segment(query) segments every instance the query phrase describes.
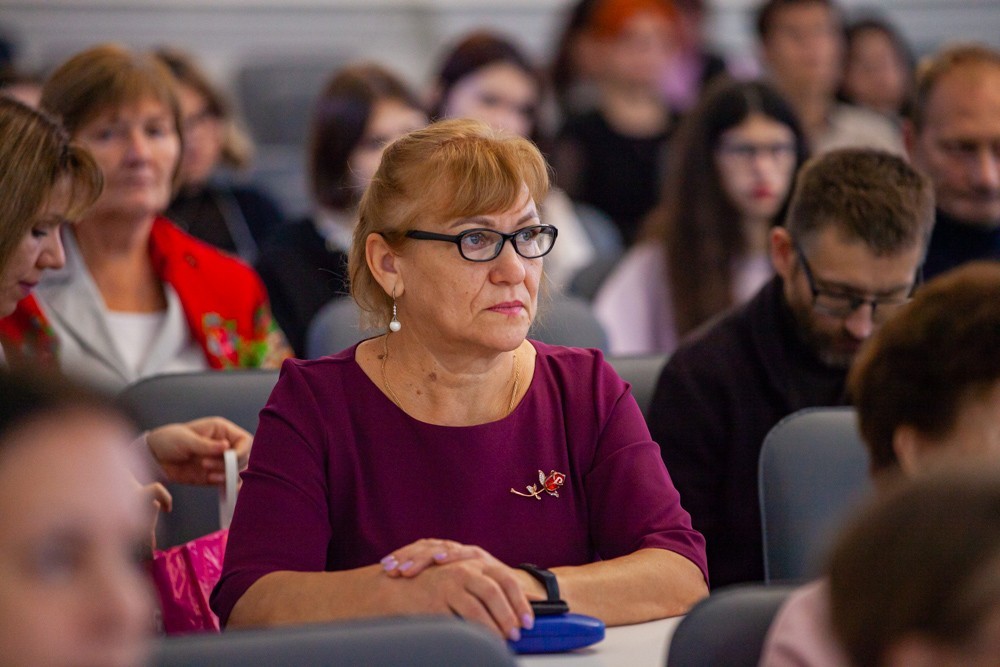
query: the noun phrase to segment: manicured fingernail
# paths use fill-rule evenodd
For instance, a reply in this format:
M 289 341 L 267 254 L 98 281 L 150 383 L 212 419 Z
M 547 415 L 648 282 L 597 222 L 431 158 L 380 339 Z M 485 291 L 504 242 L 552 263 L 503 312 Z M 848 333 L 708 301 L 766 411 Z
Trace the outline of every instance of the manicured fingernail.
M 436 554 L 432 557 L 437 561 L 440 561 L 445 560 L 448 556 L 447 552 L 444 552 Z
M 521 618 L 523 628 L 527 630 L 531 630 L 534 625 L 534 618 L 532 614 L 525 613 Z
M 414 564 L 413 560 L 408 560 L 398 567 L 402 571 L 406 571 L 411 568 Z
M 508 634 L 508 637 L 511 641 L 516 642 L 520 640 L 521 636 L 519 629 L 515 627 L 510 630 Z
M 380 561 L 383 566 L 384 570 L 390 571 L 396 568 L 398 564 L 395 558 L 391 555 L 384 558 Z

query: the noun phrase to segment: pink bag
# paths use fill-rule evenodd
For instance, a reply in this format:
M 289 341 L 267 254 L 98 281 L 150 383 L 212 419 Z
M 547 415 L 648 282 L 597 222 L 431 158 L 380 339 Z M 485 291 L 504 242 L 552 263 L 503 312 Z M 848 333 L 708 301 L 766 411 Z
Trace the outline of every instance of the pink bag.
M 228 535 L 228 529 L 235 504 L 237 484 L 237 465 L 235 453 L 229 449 L 226 453 L 226 487 L 220 495 L 220 523 L 222 529 L 191 541 L 162 551 L 155 551 L 149 568 L 160 603 L 163 629 L 167 635 L 220 631 L 219 619 L 209 607 L 209 598 L 212 590 L 220 578 Z
M 207 631 L 220 632 L 219 620 L 209 607 L 209 597 L 213 588 L 220 578 L 229 529 L 224 529 L 163 551 L 155 552 L 150 568 L 154 583 L 160 601 L 163 631 L 169 635 Z

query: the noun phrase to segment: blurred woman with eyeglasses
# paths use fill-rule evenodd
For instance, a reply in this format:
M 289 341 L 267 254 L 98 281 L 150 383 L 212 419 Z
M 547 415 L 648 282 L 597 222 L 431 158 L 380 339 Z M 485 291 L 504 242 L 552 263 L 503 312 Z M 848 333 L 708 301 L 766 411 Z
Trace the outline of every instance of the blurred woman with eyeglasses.
M 595 313 L 608 334 L 612 354 L 671 353 L 683 335 L 731 305 L 747 300 L 773 275 L 768 255 L 768 234 L 772 225 L 780 223 L 795 173 L 807 154 L 805 141 L 796 116 L 784 99 L 766 83 L 718 81 L 682 124 L 671 147 L 671 166 L 659 205 L 646 220 L 643 241 L 633 248 L 605 281 L 595 299 Z
M 248 167 L 252 159 L 253 145 L 237 116 L 229 99 L 207 76 L 191 55 L 175 49 L 160 49 L 155 54 L 170 70 L 177 82 L 177 95 L 180 106 L 184 143 L 179 170 L 179 186 L 165 215 L 192 235 L 226 251 L 239 255 L 244 261 L 253 262 L 264 239 L 283 223 L 283 215 L 277 202 L 259 188 L 236 180 L 236 173 L 226 174 L 225 169 L 237 172 Z

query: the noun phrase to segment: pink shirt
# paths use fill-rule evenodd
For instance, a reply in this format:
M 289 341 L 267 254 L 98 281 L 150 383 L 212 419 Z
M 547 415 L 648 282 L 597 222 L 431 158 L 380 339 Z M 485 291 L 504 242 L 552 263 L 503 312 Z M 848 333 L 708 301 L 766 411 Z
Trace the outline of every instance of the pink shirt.
M 828 583 L 824 579 L 807 584 L 792 593 L 778 612 L 768 634 L 760 663 L 761 667 L 838 667 L 851 664 L 835 641 L 830 621 Z

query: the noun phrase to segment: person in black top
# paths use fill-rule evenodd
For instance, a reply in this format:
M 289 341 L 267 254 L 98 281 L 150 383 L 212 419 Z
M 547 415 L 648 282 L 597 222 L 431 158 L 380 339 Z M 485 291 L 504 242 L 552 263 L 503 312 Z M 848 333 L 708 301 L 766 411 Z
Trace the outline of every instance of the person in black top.
M 264 246 L 256 266 L 268 290 L 274 314 L 298 356 L 305 356 L 306 336 L 310 322 L 320 308 L 334 298 L 348 295 L 347 255 L 355 223 L 355 208 L 378 165 L 385 146 L 400 136 L 426 125 L 427 118 L 416 98 L 395 75 L 375 64 L 360 64 L 347 67 L 335 73 L 316 102 L 309 146 L 309 176 L 316 209 L 312 216 L 279 228 Z
M 920 69 L 913 119 L 903 127 L 906 144 L 914 165 L 929 175 L 934 184 L 938 210 L 937 220 L 924 267 L 925 277 L 929 278 L 968 261 L 979 259 L 1000 260 L 1000 51 L 981 46 L 958 46 L 943 50 Z
M 279 206 L 271 196 L 253 185 L 235 182 L 232 175 L 223 175 L 221 168 L 240 170 L 249 166 L 253 151 L 251 140 L 243 130 L 229 101 L 220 89 L 211 82 L 189 55 L 172 49 L 161 49 L 155 54 L 170 70 L 177 83 L 177 92 L 181 109 L 184 143 L 178 177 L 179 187 L 165 214 L 188 233 L 219 248 L 238 255 L 245 261 L 252 263 L 256 259 L 260 243 L 285 221 Z
M 618 228 L 627 246 L 635 240 L 643 217 L 658 201 L 665 163 L 665 149 L 675 120 L 662 93 L 662 79 L 671 62 L 672 36 L 676 15 L 672 6 L 659 0 L 602 0 L 591 9 L 587 17 L 586 37 L 594 50 L 598 93 L 597 108 L 568 117 L 558 135 L 552 159 L 556 182 L 572 199 L 592 205 L 610 217 Z
M 929 181 L 898 157 L 877 151 L 844 149 L 808 161 L 798 179 L 784 227 L 775 227 L 770 234 L 770 254 L 777 274 L 751 301 L 692 335 L 673 355 L 658 380 L 649 418 L 650 429 L 695 526 L 706 538 L 713 587 L 764 578 L 757 478 L 759 452 L 765 435 L 781 418 L 804 407 L 843 404 L 846 370 L 864 341 L 909 298 L 918 281 L 919 267 L 933 223 L 933 197 Z

